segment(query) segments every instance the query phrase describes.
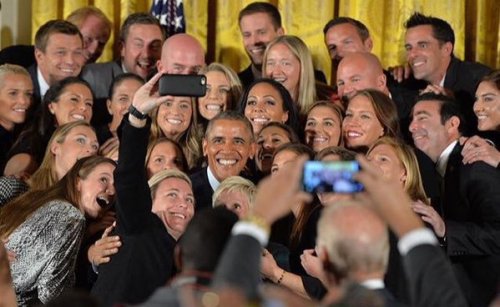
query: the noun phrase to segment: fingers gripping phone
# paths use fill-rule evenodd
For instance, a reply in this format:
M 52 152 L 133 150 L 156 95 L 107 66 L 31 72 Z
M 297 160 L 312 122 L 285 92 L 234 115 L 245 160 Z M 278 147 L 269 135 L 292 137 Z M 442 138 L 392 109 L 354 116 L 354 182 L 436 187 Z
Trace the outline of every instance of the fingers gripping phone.
M 363 185 L 360 183 L 354 180 L 354 176 L 360 169 L 359 163 L 356 161 L 330 161 L 326 162 L 318 161 L 307 161 L 304 165 L 302 180 L 304 191 L 312 193 L 324 193 L 328 192 L 341 193 L 356 193 L 363 190 Z
M 163 74 L 159 81 L 159 94 L 162 96 L 170 95 L 175 96 L 200 97 L 205 96 L 206 90 L 206 75 L 189 75 L 167 74 Z

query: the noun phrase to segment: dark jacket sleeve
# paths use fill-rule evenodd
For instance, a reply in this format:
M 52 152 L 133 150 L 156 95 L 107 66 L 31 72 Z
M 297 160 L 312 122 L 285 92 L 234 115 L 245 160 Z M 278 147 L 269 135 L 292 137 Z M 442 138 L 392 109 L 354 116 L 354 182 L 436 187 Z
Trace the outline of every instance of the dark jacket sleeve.
M 237 235 L 232 236 L 226 247 L 217 267 L 213 281 L 213 285 L 220 288 L 225 287 L 234 288 L 239 290 L 244 293 L 247 299 L 256 299 L 258 296 L 257 288 L 260 283 L 260 265 L 262 248 L 256 239 L 248 235 Z
M 115 185 L 117 197 L 116 209 L 117 215 L 117 229 L 121 232 L 130 234 L 140 232 L 147 228 L 151 224 L 151 220 L 153 216 L 151 212 L 152 202 L 145 169 L 144 164 L 147 148 L 150 123 L 142 128 L 136 128 L 130 125 L 126 114 L 123 120 L 121 127 L 121 136 L 120 141 L 118 165 L 114 173 Z
M 496 169 L 482 162 L 477 162 L 472 164 L 463 166 L 463 172 L 461 175 L 460 189 L 467 199 L 468 206 L 474 208 L 468 215 L 466 220 L 446 220 L 447 244 L 448 246 L 447 251 L 450 256 L 455 256 L 472 255 L 476 256 L 487 255 L 500 255 L 500 172 Z
M 441 250 L 438 246 L 427 244 L 423 244 L 415 247 L 408 252 L 403 258 L 405 270 L 408 279 L 411 301 L 411 306 L 423 306 L 427 307 L 454 306 L 458 307 L 463 306 L 468 306 L 461 291 L 450 264 Z

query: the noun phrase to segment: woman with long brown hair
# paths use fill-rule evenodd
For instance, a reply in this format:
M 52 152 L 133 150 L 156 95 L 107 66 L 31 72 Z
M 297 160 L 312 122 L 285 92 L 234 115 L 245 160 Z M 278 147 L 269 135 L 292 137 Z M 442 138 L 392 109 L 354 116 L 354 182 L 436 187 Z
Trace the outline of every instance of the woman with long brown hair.
M 112 160 L 97 156 L 92 156 L 78 160 L 74 166 L 59 182 L 45 190 L 32 190 L 15 199 L 6 205 L 0 212 L 0 239 L 8 241 L 6 247 L 16 255 L 15 260 L 10 264 L 19 306 L 32 305 L 39 303 L 46 303 L 60 294 L 74 283 L 74 270 L 76 258 L 85 229 L 85 218 L 94 219 L 98 218 L 104 206 L 111 202 L 114 195 L 113 176 L 115 164 Z

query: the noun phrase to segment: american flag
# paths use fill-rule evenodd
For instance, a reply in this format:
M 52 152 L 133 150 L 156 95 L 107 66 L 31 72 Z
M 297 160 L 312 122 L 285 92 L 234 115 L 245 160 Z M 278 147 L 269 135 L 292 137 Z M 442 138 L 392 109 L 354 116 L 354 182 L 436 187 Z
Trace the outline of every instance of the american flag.
M 160 23 L 165 29 L 168 37 L 174 34 L 179 33 L 184 33 L 186 29 L 183 5 L 183 0 L 154 0 L 151 9 L 151 13 L 155 18 L 159 19 Z

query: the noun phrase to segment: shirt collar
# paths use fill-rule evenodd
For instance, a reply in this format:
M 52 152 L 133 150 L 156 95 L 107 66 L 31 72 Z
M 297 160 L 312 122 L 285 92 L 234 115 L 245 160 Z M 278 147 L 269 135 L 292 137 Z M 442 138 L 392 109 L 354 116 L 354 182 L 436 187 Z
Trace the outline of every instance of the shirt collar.
M 220 183 L 213 174 L 210 168 L 210 166 L 208 166 L 207 169 L 207 174 L 209 183 L 213 191 L 215 191 L 218 187 L 220 184 Z
M 444 177 L 446 172 L 447 165 L 449 158 L 450 155 L 457 142 L 457 140 L 455 140 L 446 147 L 446 148 L 441 154 L 437 161 L 436 165 L 436 169 L 441 176 L 442 177 Z
M 439 84 L 440 87 L 444 87 L 445 77 L 446 79 L 446 73 L 445 73 L 442 79 Z
M 121 66 L 123 73 L 128 73 L 127 69 L 126 68 L 123 63 L 122 61 Z
M 363 286 L 367 288 L 372 290 L 379 289 L 383 289 L 385 288 L 385 284 L 383 280 L 381 279 L 369 279 L 359 283 Z
M 50 86 L 49 85 L 44 78 L 38 66 L 37 68 L 37 77 L 40 89 L 40 97 L 43 98 L 45 94 L 48 90 Z

